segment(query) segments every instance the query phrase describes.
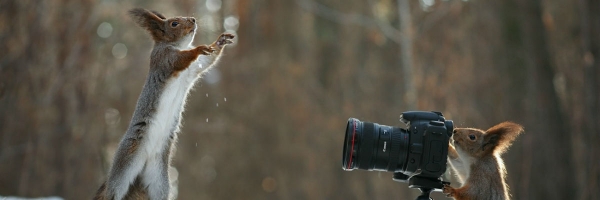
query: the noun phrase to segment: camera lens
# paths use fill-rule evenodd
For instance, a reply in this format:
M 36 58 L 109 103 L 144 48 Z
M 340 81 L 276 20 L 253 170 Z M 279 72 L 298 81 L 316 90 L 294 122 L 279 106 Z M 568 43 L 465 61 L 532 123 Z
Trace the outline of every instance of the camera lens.
M 343 150 L 343 161 L 342 166 L 344 170 L 350 171 L 354 169 L 373 170 L 379 171 L 402 172 L 406 170 L 406 166 L 408 154 L 408 147 L 409 135 L 407 131 L 401 128 L 376 124 L 378 123 L 362 122 L 358 119 L 350 118 L 347 123 L 346 134 Z

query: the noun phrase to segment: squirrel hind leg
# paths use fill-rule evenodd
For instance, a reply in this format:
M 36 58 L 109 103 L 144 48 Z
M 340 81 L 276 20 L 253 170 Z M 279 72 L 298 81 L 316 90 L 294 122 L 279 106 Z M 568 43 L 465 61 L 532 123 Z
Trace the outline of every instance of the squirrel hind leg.
M 152 159 L 147 162 L 145 169 L 142 173 L 143 180 L 142 178 L 143 185 L 147 186 L 148 196 L 152 199 L 168 199 L 170 191 L 170 185 L 169 181 L 168 170 L 169 166 L 167 161 L 163 159 Z
M 114 196 L 114 199 L 123 199 L 129 192 L 130 185 L 136 182 L 145 165 L 145 159 L 141 156 L 131 156 L 131 153 L 129 156 L 117 155 L 115 162 L 120 164 L 113 165 L 113 169 L 111 169 L 111 173 L 106 183 L 106 191 L 105 193 L 107 198 L 112 199 Z M 139 153 L 140 152 L 135 152 L 132 154 Z M 116 168 L 114 167 L 119 166 Z
M 96 194 L 94 198 L 92 199 L 95 200 L 108 200 L 108 198 L 106 196 L 106 183 L 103 183 L 99 189 L 98 189 Z
M 147 189 L 142 182 L 140 177 L 138 176 L 130 187 L 128 192 L 124 198 L 124 199 L 133 200 L 141 200 L 150 199 L 148 195 L 148 193 Z

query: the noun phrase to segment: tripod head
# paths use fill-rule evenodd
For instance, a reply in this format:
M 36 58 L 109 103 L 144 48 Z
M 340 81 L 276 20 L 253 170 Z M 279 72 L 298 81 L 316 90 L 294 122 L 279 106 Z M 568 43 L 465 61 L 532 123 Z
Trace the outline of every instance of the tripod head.
M 442 189 L 444 185 L 448 185 L 451 183 L 440 180 L 442 178 L 432 178 L 428 177 L 414 176 L 410 177 L 402 173 L 396 172 L 393 177 L 393 181 L 408 183 L 410 188 L 417 188 L 421 191 L 421 195 L 417 197 L 417 200 L 434 200 L 429 197 L 431 192 L 437 189 Z

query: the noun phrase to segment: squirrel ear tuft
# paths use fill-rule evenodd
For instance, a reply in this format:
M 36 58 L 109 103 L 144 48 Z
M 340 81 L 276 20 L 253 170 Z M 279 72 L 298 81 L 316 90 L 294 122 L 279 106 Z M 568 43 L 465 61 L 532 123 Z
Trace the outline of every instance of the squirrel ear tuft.
M 499 124 L 492 127 L 487 130 L 484 136 L 484 141 L 482 146 L 482 150 L 487 152 L 488 151 L 497 152 L 500 154 L 506 151 L 508 148 L 516 138 L 519 135 L 523 132 L 523 128 L 521 125 L 511 122 L 503 122 Z
M 167 18 L 165 17 L 163 17 L 165 16 L 160 13 L 156 11 L 152 10 L 151 12 L 160 18 L 164 20 Z
M 148 30 L 153 37 L 155 41 L 164 38 L 165 31 L 164 28 L 164 23 L 165 17 L 161 14 L 155 11 L 151 11 L 141 8 L 134 8 L 129 11 L 129 15 L 133 18 L 138 25 Z

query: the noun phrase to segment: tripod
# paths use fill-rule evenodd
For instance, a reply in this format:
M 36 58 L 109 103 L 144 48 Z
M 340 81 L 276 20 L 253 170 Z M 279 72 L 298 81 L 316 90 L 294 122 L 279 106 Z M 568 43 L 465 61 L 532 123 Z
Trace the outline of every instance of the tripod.
M 393 177 L 393 181 L 404 182 L 408 182 L 410 188 L 418 188 L 422 194 L 415 199 L 420 200 L 434 200 L 430 197 L 430 193 L 436 189 L 442 189 L 445 184 L 449 184 L 449 182 L 445 182 L 440 179 L 442 178 L 435 178 L 416 176 L 409 177 L 404 174 L 396 172 Z

